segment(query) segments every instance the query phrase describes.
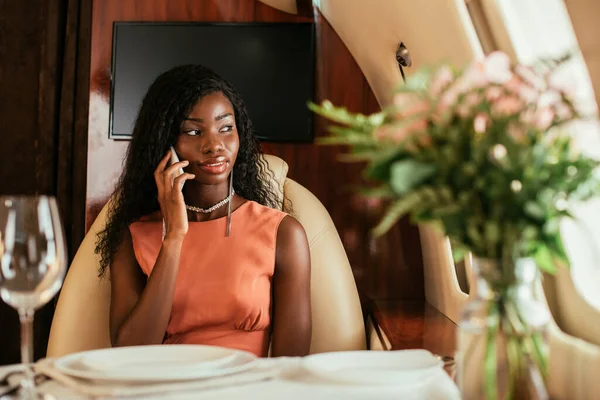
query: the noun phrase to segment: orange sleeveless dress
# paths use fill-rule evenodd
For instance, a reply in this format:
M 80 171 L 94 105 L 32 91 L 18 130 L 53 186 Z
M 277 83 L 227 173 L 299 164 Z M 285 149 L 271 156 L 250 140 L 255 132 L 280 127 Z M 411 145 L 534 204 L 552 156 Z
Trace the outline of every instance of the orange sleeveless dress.
M 268 355 L 271 314 L 271 285 L 275 264 L 276 240 L 279 224 L 287 214 L 261 205 L 248 200 L 232 213 L 230 237 L 225 237 L 226 217 L 204 222 L 189 222 L 189 229 L 183 243 L 179 271 L 176 283 L 173 305 L 164 344 L 205 344 L 245 350 L 263 358 Z M 129 225 L 136 258 L 145 275 L 149 276 L 157 259 L 162 243 L 162 221 L 142 220 Z

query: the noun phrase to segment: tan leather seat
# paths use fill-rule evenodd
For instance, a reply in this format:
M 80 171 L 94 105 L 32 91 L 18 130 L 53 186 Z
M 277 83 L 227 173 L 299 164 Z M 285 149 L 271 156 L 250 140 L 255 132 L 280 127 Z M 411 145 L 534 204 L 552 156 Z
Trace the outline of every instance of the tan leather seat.
M 347 350 L 360 350 L 366 348 L 365 328 L 357 289 L 346 254 L 331 218 L 319 200 L 306 189 L 286 176 L 288 168 L 284 161 L 274 156 L 267 156 L 267 161 L 277 177 L 273 183 L 283 188 L 283 197 L 291 201 L 294 215 L 305 228 L 310 246 L 312 267 L 311 290 L 313 325 L 311 353 Z M 106 205 L 84 239 L 70 267 L 59 298 L 50 333 L 47 356 L 54 357 L 85 350 L 110 347 L 109 326 L 110 278 L 98 279 L 99 256 L 94 253 L 96 234 L 105 227 Z

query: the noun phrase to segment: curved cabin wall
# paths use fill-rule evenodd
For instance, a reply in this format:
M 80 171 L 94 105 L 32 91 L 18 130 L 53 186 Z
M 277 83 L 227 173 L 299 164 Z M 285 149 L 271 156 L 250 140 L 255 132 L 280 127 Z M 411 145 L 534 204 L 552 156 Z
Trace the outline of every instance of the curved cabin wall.
M 411 54 L 413 65 L 403 70 L 408 78 L 417 69 L 423 66 L 447 63 L 460 67 L 481 56 L 483 52 L 465 3 L 461 0 L 433 0 L 418 2 L 407 0 L 371 0 L 367 3 L 361 0 L 319 0 L 318 7 L 353 55 L 381 104 L 390 104 L 393 87 L 401 83 L 401 77 L 395 57 L 396 49 L 399 43 L 403 42 Z M 447 240 L 432 229 L 421 226 L 420 231 L 425 299 L 452 320 L 457 321 L 460 308 L 469 297 L 461 289 L 457 280 L 456 272 Z M 402 231 L 417 236 L 416 232 L 404 227 Z M 407 240 L 405 235 L 399 240 Z
M 391 89 L 402 81 L 395 56 L 398 43 L 403 42 L 411 54 L 413 66 L 404 70 L 407 76 L 420 67 L 444 62 L 460 67 L 482 54 L 481 47 L 468 13 L 464 0 L 431 0 L 418 2 L 411 0 L 371 0 L 367 2 L 360 0 L 321 0 L 317 2 L 321 11 L 353 55 L 381 104 L 388 104 L 391 99 Z
M 310 1 L 270 0 L 202 0 L 97 0 L 93 2 L 90 80 L 89 129 L 87 175 L 86 227 L 89 227 L 108 198 L 121 171 L 121 164 L 129 142 L 109 140 L 108 135 L 112 24 L 116 21 L 203 21 L 226 22 L 304 22 L 314 20 L 317 25 L 317 49 L 316 100 L 328 99 L 353 111 L 367 113 L 379 111 L 380 107 L 368 83 L 352 55 L 336 31 L 322 14 L 312 9 Z M 289 164 L 289 176 L 307 188 L 319 198 L 331 215 L 344 243 L 359 289 L 372 298 L 423 300 L 424 295 L 421 253 L 417 229 L 403 221 L 385 237 L 377 240 L 369 239 L 368 232 L 382 212 L 375 205 L 355 199 L 349 186 L 360 181 L 360 165 L 339 163 L 337 159 L 340 148 L 307 144 L 278 144 L 265 143 L 265 152 L 279 156 Z M 379 81 L 372 77 L 379 69 L 366 66 L 374 84 L 380 85 L 380 91 L 398 77 L 394 56 L 396 36 L 388 40 L 390 49 L 385 74 L 387 80 Z M 348 4 L 353 13 L 343 17 L 344 23 L 355 24 L 357 30 L 368 35 L 361 27 L 356 15 L 360 2 L 339 1 L 337 7 Z M 315 119 L 315 137 L 324 136 L 329 123 L 320 118 Z M 341 10 L 332 7 L 332 3 L 324 9 L 337 25 Z M 296 15 L 278 10 L 266 4 L 290 11 L 295 7 L 302 15 Z M 361 3 L 365 11 L 372 6 L 370 1 Z M 376 2 L 380 10 L 385 1 Z M 356 46 L 351 39 L 348 44 Z
M 565 4 L 569 14 L 582 53 L 587 65 L 588 70 L 595 92 L 597 104 L 600 104 L 600 26 L 598 22 L 600 16 L 600 8 L 597 0 L 565 0 Z

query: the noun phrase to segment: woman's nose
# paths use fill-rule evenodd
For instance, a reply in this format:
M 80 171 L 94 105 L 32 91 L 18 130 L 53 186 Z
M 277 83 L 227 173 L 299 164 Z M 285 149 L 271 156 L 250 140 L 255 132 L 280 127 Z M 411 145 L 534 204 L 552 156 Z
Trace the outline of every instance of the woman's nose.
M 202 149 L 201 149 L 204 154 L 215 154 L 221 152 L 223 149 L 223 144 L 217 137 L 213 135 L 208 135 L 202 144 Z

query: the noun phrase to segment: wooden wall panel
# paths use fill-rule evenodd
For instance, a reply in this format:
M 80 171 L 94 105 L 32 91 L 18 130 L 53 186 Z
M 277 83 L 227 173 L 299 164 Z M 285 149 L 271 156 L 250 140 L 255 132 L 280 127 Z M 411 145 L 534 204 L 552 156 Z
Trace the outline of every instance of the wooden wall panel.
M 76 86 L 82 81 L 87 88 L 87 72 L 80 76 L 77 61 L 79 57 L 87 58 L 78 51 L 80 40 L 81 4 L 90 4 L 88 0 L 32 0 L 28 1 L 0 1 L 0 133 L 0 194 L 38 195 L 43 194 L 56 196 L 65 230 L 68 249 L 71 256 L 81 241 L 84 229 L 85 175 L 78 172 L 85 169 L 85 160 L 81 159 L 87 140 L 87 110 L 76 104 Z M 0 365 L 18 362 L 20 358 L 19 325 L 17 312 L 0 301 Z M 34 353 L 36 358 L 44 357 L 54 306 L 52 300 L 35 314 Z M 89 94 L 86 89 L 84 97 L 80 91 L 78 100 L 85 106 Z M 81 121 L 81 115 L 85 116 L 84 124 L 79 123 L 77 133 L 75 121 Z M 86 22 L 89 26 L 91 14 L 90 7 Z M 84 71 L 90 68 L 84 63 Z M 83 42 L 89 41 L 89 36 Z
M 357 199 L 349 189 L 350 185 L 360 181 L 360 165 L 338 163 L 339 148 L 319 146 L 312 144 L 264 144 L 265 151 L 283 158 L 290 166 L 289 176 L 309 189 L 320 199 L 331 214 L 346 248 L 360 290 L 372 298 L 422 299 L 424 295 L 422 265 L 418 232 L 404 221 L 396 227 L 385 238 L 374 240 L 369 238 L 368 231 L 380 215 L 382 207 L 375 203 Z M 194 0 L 95 0 L 93 10 L 88 159 L 86 220 L 88 228 L 108 198 L 120 173 L 120 167 L 128 142 L 108 140 L 108 116 L 110 85 L 109 77 L 112 36 L 112 22 L 117 21 L 246 21 L 269 22 L 303 22 L 312 20 L 305 8 L 302 16 L 287 14 L 254 0 L 205 0 L 201 2 Z M 339 37 L 327 21 L 315 12 L 317 30 L 316 101 L 328 99 L 353 111 L 370 112 L 379 111 L 379 106 L 360 69 Z M 316 137 L 324 137 L 328 123 L 319 117 L 315 119 Z
M 68 241 L 69 259 L 72 260 L 85 234 L 86 167 L 87 163 L 88 117 L 90 54 L 92 0 L 69 0 L 67 15 L 65 22 L 64 53 L 62 63 L 62 74 L 59 123 L 57 129 L 58 139 L 57 188 L 57 197 Z

